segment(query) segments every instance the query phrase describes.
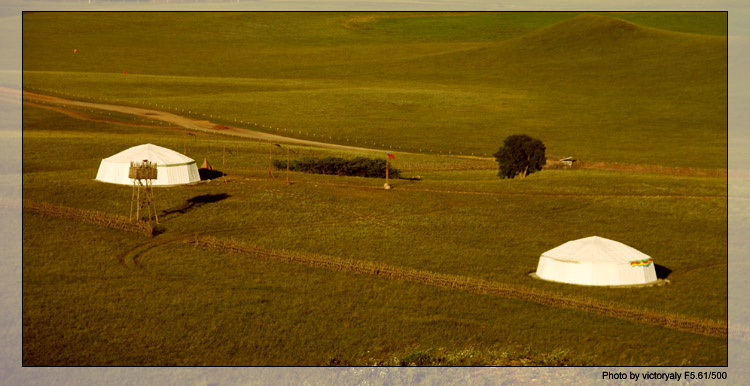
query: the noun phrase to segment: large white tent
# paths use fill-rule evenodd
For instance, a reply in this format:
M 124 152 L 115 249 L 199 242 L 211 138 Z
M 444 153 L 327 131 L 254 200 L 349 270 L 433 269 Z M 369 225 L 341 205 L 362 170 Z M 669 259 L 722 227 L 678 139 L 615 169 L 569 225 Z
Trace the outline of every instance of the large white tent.
M 567 242 L 542 254 L 540 258 L 536 274 L 539 278 L 551 281 L 582 285 L 611 286 L 648 284 L 657 281 L 655 268 L 651 257 L 633 248 L 619 242 L 596 236 Z
M 133 185 L 134 181 L 128 177 L 131 162 L 140 162 L 147 160 L 157 165 L 157 179 L 152 182 L 152 186 L 165 186 L 185 184 L 200 181 L 199 173 L 194 160 L 173 150 L 151 144 L 144 144 L 129 148 L 108 158 L 102 159 L 97 175 L 96 180 L 109 183 L 128 185 Z

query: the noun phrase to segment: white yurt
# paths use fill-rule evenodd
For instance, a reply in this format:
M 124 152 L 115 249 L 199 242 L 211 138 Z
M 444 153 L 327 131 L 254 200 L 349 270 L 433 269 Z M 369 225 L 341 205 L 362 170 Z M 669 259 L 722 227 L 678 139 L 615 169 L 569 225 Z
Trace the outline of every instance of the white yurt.
M 542 254 L 540 258 L 536 274 L 539 278 L 551 281 L 582 285 L 605 286 L 638 285 L 656 282 L 657 278 L 653 261 L 649 256 L 631 247 L 616 241 L 596 236 L 567 242 Z
M 144 144 L 129 148 L 101 161 L 96 180 L 103 182 L 127 185 L 133 185 L 134 181 L 128 177 L 131 162 L 140 162 L 147 160 L 157 164 L 157 179 L 152 182 L 153 186 L 167 186 L 194 183 L 201 180 L 194 160 L 182 154 L 166 148 L 151 144 Z

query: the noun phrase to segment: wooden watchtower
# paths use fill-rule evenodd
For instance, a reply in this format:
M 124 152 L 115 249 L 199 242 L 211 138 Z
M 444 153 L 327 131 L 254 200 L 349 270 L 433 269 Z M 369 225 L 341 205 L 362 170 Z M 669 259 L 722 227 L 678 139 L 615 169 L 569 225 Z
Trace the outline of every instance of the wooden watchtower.
M 141 208 L 147 205 L 149 222 L 152 218 L 151 211 L 153 209 L 155 219 L 158 225 L 158 217 L 152 187 L 152 182 L 157 179 L 157 168 L 155 163 L 152 163 L 147 160 L 143 160 L 143 162 L 131 162 L 129 170 L 129 178 L 133 179 L 133 192 L 131 198 L 131 203 L 130 220 L 133 221 L 133 206 L 136 205 L 136 221 L 141 221 Z M 140 194 L 143 189 L 143 195 Z

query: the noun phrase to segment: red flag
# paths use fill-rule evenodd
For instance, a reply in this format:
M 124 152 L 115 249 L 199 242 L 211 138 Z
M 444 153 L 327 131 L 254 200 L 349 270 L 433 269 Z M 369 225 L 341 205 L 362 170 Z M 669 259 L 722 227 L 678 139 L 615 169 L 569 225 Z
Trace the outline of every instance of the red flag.
M 393 159 L 397 158 L 392 154 L 389 152 L 387 152 L 387 156 L 392 159 Z
M 79 51 L 76 49 L 74 49 L 73 52 L 76 53 Z
M 123 71 L 123 74 L 127 75 L 127 71 Z

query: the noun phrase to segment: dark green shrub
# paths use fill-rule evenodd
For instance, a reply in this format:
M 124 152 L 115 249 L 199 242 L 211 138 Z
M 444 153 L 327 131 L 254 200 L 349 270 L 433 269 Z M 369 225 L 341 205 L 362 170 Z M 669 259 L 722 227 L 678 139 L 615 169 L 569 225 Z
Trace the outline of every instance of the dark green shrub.
M 506 138 L 502 147 L 494 155 L 499 165 L 499 171 L 498 176 L 502 178 L 513 178 L 518 175 L 523 178 L 535 172 L 541 171 L 546 162 L 545 152 L 546 148 L 541 141 L 522 134 L 523 135 L 513 135 Z
M 385 178 L 385 173 L 386 161 L 383 159 L 374 159 L 363 157 L 359 157 L 349 160 L 338 157 L 326 157 L 324 158 L 301 158 L 290 163 L 290 170 L 294 171 L 321 174 L 364 177 L 375 178 Z M 276 160 L 272 163 L 277 169 L 286 170 L 286 160 Z M 389 165 L 389 177 L 394 178 L 400 178 L 400 170 L 394 168 Z

